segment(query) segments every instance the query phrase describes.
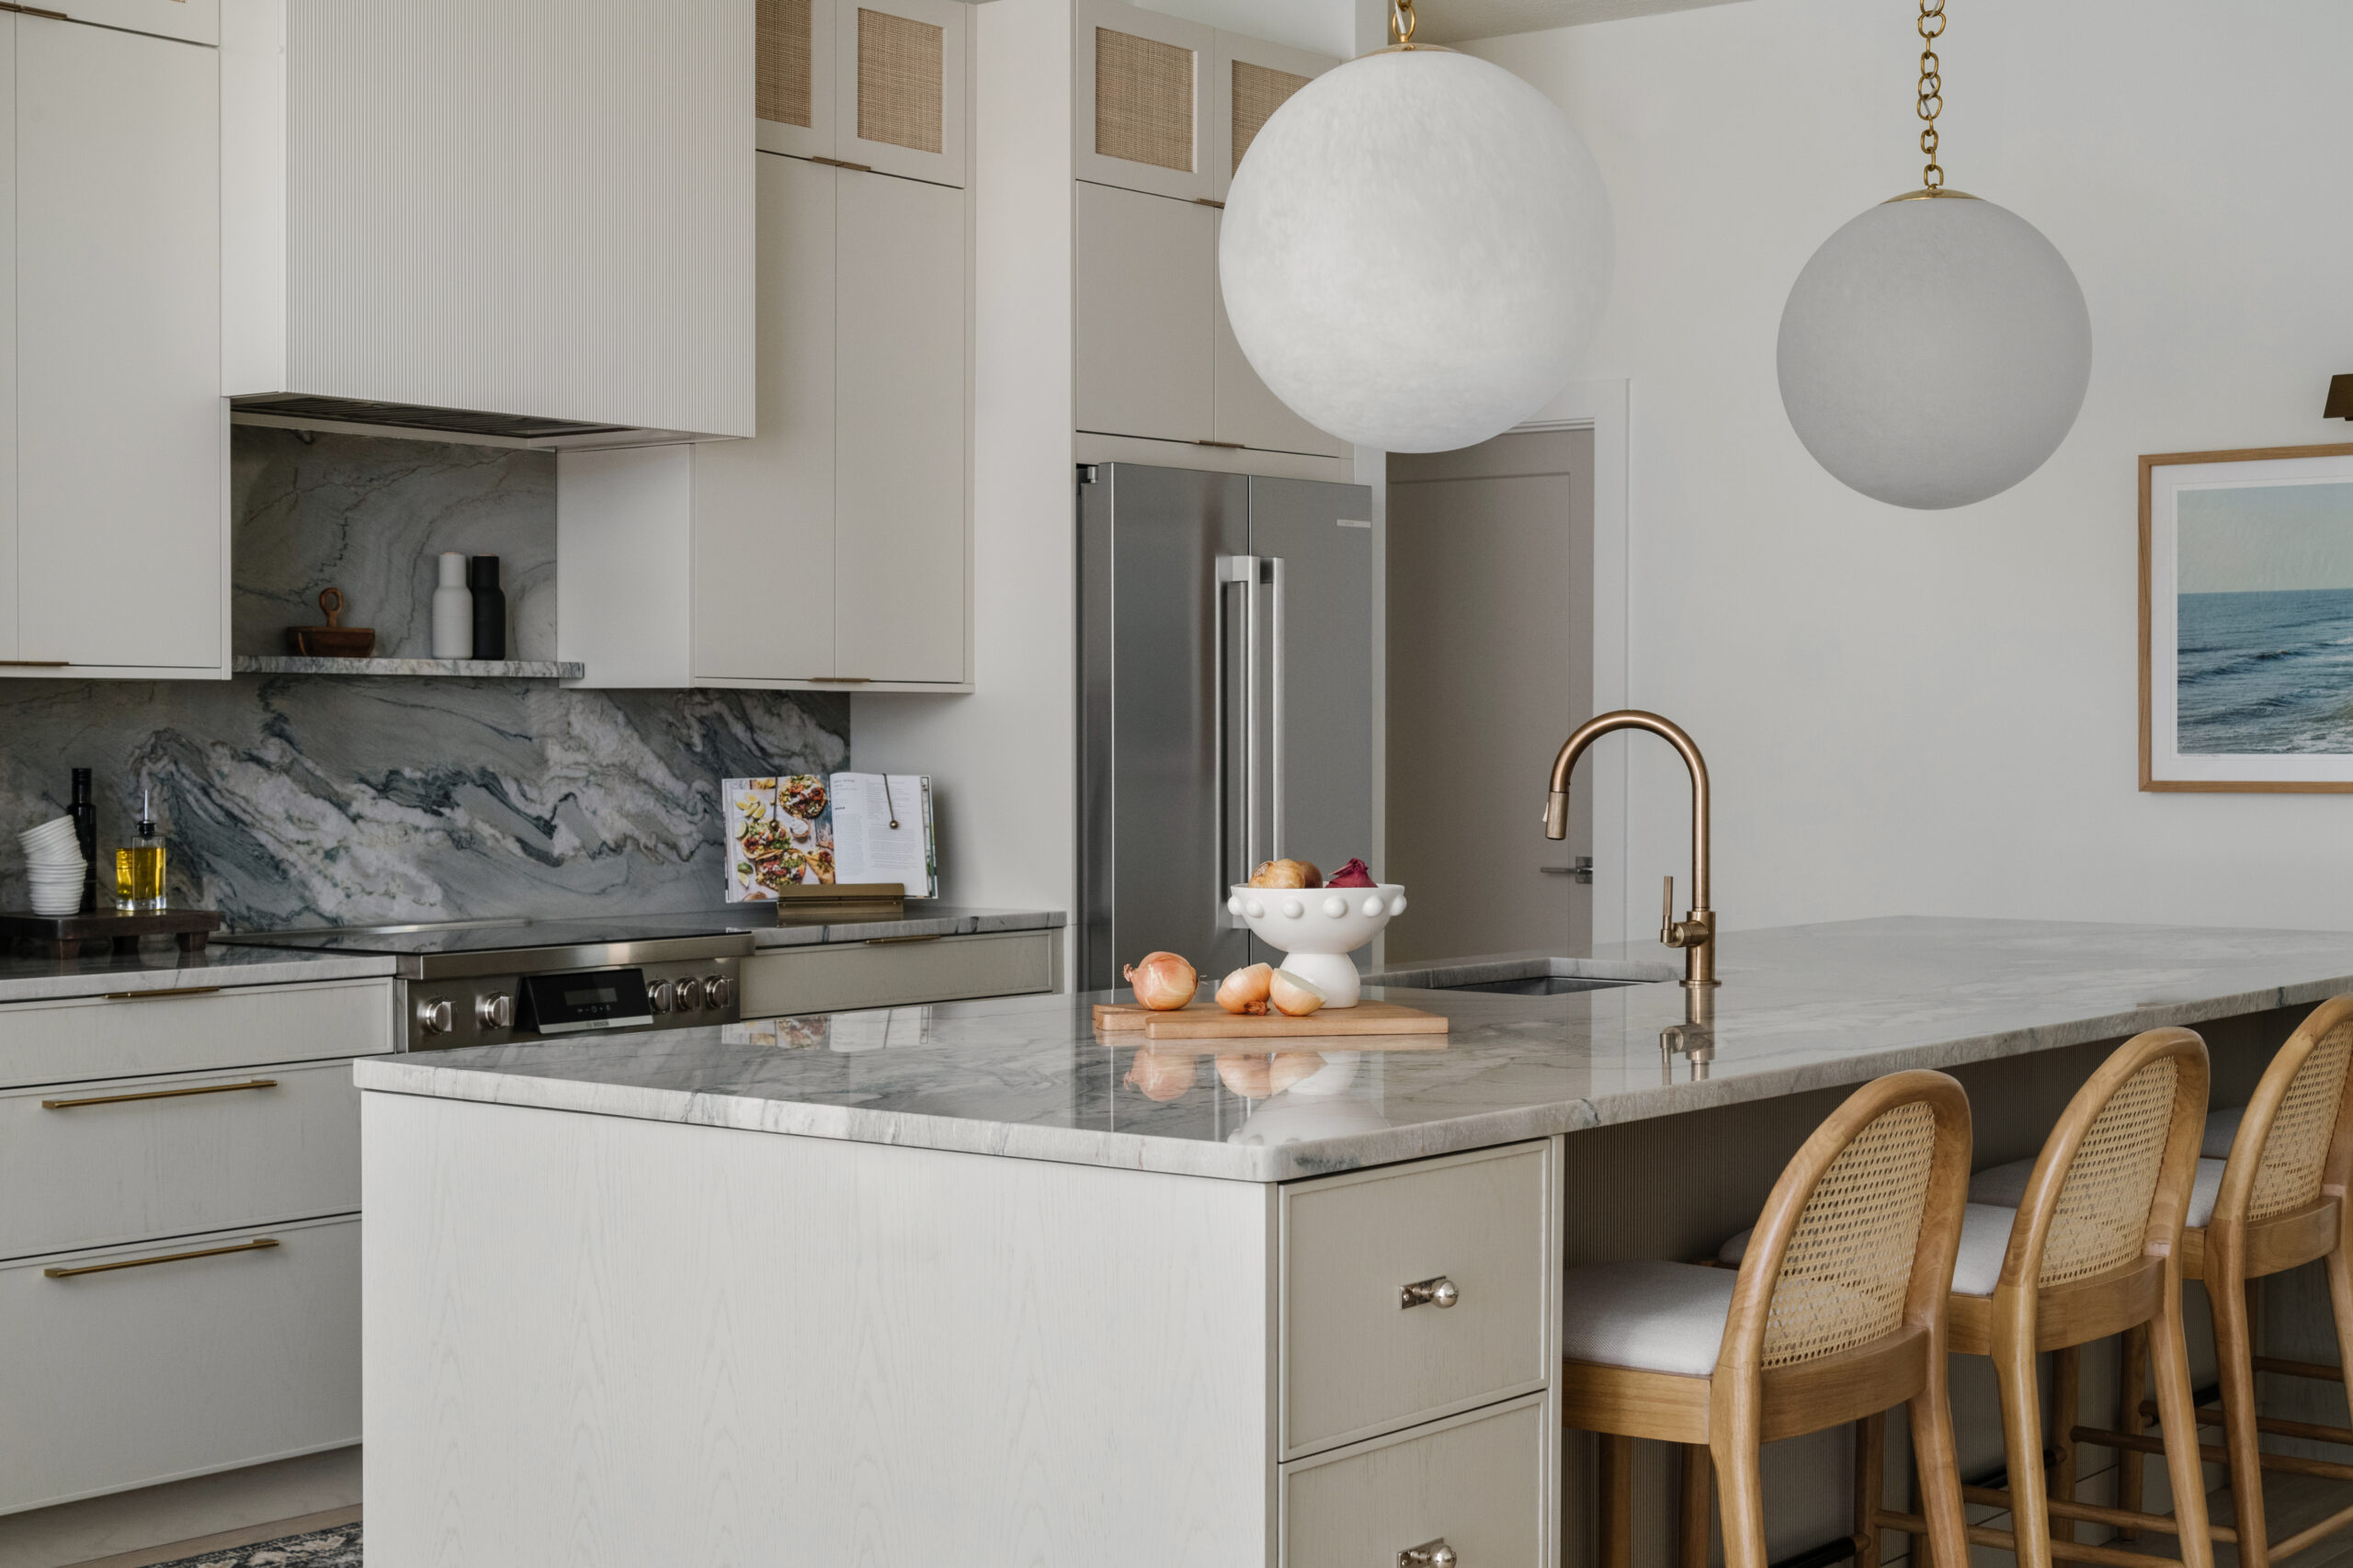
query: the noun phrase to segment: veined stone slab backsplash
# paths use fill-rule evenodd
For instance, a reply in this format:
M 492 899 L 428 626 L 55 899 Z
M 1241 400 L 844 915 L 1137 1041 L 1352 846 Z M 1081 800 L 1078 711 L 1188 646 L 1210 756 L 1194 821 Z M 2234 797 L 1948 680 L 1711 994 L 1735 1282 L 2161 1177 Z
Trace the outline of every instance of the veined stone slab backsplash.
M 96 771 L 102 874 L 135 831 L 141 785 L 152 787 L 176 903 L 221 910 L 236 928 L 714 908 L 723 900 L 721 780 L 766 771 L 835 771 L 848 762 L 848 698 L 834 694 L 575 689 L 522 680 L 276 676 L 187 682 L 21 680 L 0 686 L 0 906 L 27 906 L 17 831 L 63 811 L 75 765 Z M 316 591 L 333 582 L 352 600 L 347 623 L 376 626 L 387 655 L 424 651 L 432 554 L 442 548 L 503 555 L 518 657 L 553 657 L 553 459 L 546 452 L 325 435 L 307 446 L 289 431 L 235 429 L 235 644 L 240 652 L 281 652 L 284 625 L 314 623 Z

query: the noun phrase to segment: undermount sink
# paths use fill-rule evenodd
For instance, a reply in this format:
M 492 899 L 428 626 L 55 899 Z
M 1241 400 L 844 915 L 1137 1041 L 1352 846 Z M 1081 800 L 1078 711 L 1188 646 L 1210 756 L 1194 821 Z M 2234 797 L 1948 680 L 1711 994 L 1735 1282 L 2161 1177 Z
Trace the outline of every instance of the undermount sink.
M 1413 963 L 1367 974 L 1366 983 L 1403 987 L 1521 995 L 1552 995 L 1665 982 L 1677 977 L 1670 966 L 1537 955 L 1505 955 Z
M 1637 980 L 1550 974 L 1542 974 L 1488 981 L 1474 981 L 1430 987 L 1435 989 L 1528 995 L 1552 995 L 1644 983 Z

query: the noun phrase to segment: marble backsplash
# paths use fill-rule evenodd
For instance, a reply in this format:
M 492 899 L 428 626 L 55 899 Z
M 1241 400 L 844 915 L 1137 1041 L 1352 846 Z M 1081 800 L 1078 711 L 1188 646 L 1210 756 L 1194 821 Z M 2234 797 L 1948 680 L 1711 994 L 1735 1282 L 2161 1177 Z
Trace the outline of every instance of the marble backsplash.
M 841 769 L 848 760 L 848 698 L 831 694 L 573 689 L 540 682 L 437 678 L 275 676 L 180 682 L 20 680 L 0 687 L 0 908 L 26 906 L 17 830 L 63 811 L 75 765 L 96 771 L 102 863 L 134 833 L 141 787 L 151 787 L 169 856 L 171 898 L 223 912 L 236 927 L 688 910 L 717 906 L 723 895 L 720 781 L 730 775 Z M 517 657 L 554 656 L 554 482 L 552 455 L 495 448 L 325 435 L 307 444 L 290 432 L 239 427 L 234 431 L 234 646 L 242 653 L 282 652 L 284 626 L 316 622 L 316 592 L 332 582 L 351 599 L 347 623 L 375 626 L 386 656 L 425 652 L 434 551 L 501 554 Z

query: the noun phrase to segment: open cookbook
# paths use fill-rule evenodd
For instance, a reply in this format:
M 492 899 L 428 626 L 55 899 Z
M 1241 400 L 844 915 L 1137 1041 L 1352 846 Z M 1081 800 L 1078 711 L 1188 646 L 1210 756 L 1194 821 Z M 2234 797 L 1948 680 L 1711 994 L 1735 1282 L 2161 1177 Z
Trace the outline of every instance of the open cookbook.
M 938 876 L 930 783 L 926 776 L 838 773 L 823 777 L 806 774 L 724 780 L 728 902 L 773 902 L 781 888 L 798 884 L 897 884 L 909 899 L 938 896 Z

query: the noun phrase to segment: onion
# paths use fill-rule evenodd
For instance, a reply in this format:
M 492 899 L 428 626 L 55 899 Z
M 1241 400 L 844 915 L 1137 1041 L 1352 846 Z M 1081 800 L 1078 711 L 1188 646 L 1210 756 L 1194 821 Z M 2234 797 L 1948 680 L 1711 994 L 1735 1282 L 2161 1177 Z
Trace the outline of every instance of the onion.
M 1184 1007 L 1193 1001 L 1199 983 L 1197 972 L 1190 963 L 1176 954 L 1156 950 L 1125 970 L 1123 977 L 1132 984 L 1138 1003 L 1153 1010 L 1173 1010 Z
M 1164 1102 L 1177 1098 L 1192 1087 L 1198 1076 L 1198 1061 L 1191 1053 L 1177 1055 L 1161 1055 L 1145 1048 L 1135 1053 L 1125 1081 L 1137 1087 L 1148 1099 Z
M 1232 1014 L 1260 1015 L 1267 1013 L 1272 967 L 1262 962 L 1233 971 L 1221 983 L 1214 996 L 1218 1004 Z
M 1271 975 L 1269 990 L 1271 1003 L 1276 1010 L 1289 1017 L 1305 1017 L 1317 1011 L 1327 1000 L 1323 991 L 1302 976 L 1287 970 L 1275 970 Z

